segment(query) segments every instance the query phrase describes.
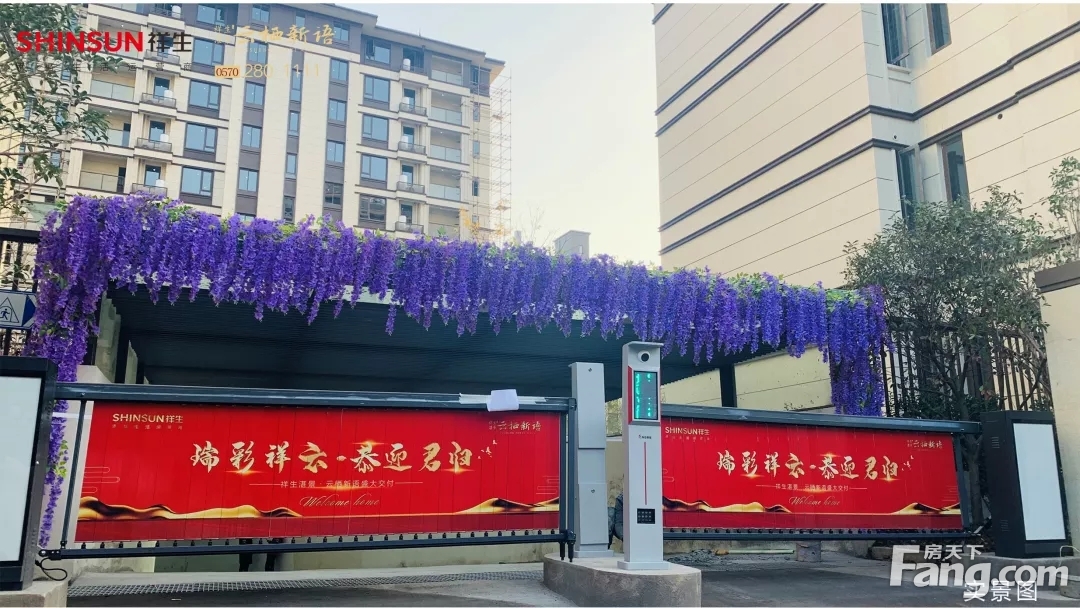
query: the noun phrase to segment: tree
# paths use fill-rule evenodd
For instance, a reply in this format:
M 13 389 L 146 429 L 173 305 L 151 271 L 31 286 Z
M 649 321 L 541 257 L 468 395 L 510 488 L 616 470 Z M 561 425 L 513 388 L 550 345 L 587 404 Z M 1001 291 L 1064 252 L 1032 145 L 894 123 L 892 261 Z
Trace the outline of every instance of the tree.
M 89 92 L 83 89 L 80 74 L 90 71 L 116 71 L 122 59 L 86 52 L 49 52 L 47 46 L 24 53 L 18 52 L 16 36 L 18 32 L 80 32 L 79 16 L 74 5 L 48 4 L 2 4 L 0 8 L 0 23 L 5 24 L 0 33 L 0 124 L 0 221 L 23 218 L 28 214 L 31 189 L 36 184 L 55 182 L 63 193 L 63 157 L 72 139 L 104 142 L 108 126 L 104 113 L 88 108 Z
M 1080 260 L 1080 161 L 1073 157 L 1067 157 L 1050 174 L 1052 193 L 1048 198 L 1050 212 L 1062 224 L 1064 253 L 1064 257 L 1069 261 Z
M 925 203 L 914 206 L 914 218 L 899 219 L 863 247 L 848 243 L 846 279 L 853 286 L 880 285 L 884 290 L 890 327 L 895 335 L 910 336 L 914 353 L 904 353 L 918 370 L 918 381 L 900 407 L 905 417 L 976 421 L 981 412 L 1002 408 L 991 377 L 981 373 L 992 357 L 1022 368 L 1041 385 L 1026 395 L 1024 407 L 1038 409 L 1046 405 L 1034 401 L 1038 394 L 1048 395 L 1039 293 L 1032 274 L 1053 262 L 1058 246 L 1038 217 L 1022 216 L 1018 197 L 994 187 L 989 190 L 989 200 L 973 209 L 958 203 Z M 971 497 L 982 497 L 979 467 L 980 436 L 966 436 L 961 441 Z M 1021 347 L 1010 351 L 1008 337 L 1019 338 Z
M 537 247 L 549 251 L 553 251 L 555 234 L 555 230 L 545 230 L 543 225 L 544 219 L 544 209 L 530 209 L 529 219 L 524 224 L 521 230 L 522 236 L 522 241 L 526 243 L 531 243 Z

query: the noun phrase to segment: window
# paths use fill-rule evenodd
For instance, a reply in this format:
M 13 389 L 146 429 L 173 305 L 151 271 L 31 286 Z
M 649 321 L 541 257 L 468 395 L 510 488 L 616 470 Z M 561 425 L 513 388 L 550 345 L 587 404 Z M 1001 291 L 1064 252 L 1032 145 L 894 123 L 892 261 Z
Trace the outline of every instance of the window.
M 245 85 L 245 96 L 244 100 L 246 105 L 262 106 L 264 103 L 265 87 L 259 83 L 247 82 Z
M 362 168 L 361 179 L 371 181 L 386 182 L 387 178 L 387 159 L 375 156 L 362 155 Z
M 302 72 L 294 69 L 291 73 L 290 96 L 290 101 L 301 102 L 302 94 Z
M 330 72 L 330 78 L 335 81 L 346 82 L 348 81 L 348 62 L 336 59 L 331 59 Z
M 481 112 L 481 105 L 477 102 L 473 102 L 473 121 L 479 121 Z
M 192 81 L 190 85 L 189 96 L 189 105 L 215 110 L 219 110 L 220 94 L 220 86 L 199 81 Z
M 213 25 L 225 26 L 225 18 L 224 9 L 218 7 L 206 5 L 198 5 L 196 17 L 197 22 Z
M 149 126 L 149 139 L 152 141 L 161 141 L 161 137 L 165 135 L 166 126 L 164 122 L 158 121 L 150 121 Z M 128 125 L 125 125 L 126 128 Z
M 261 5 L 257 4 L 252 6 L 251 13 L 251 18 L 253 22 L 262 23 L 269 23 L 269 13 L 270 9 L 268 5 Z
M 256 219 L 254 215 L 240 213 L 236 213 L 237 217 L 244 223 L 250 224 L 252 222 Z
M 479 178 L 472 178 L 472 196 L 479 196 Z
M 306 18 L 305 14 L 301 12 L 297 12 L 294 19 L 294 23 L 297 28 L 301 28 L 305 27 L 306 22 Z
M 344 162 L 344 142 L 328 141 L 326 151 L 326 161 L 340 164 Z
M 969 195 L 963 144 L 961 135 L 957 136 L 941 144 L 942 155 L 945 172 L 947 195 L 949 201 L 959 201 L 967 203 Z
M 50 154 L 50 164 L 54 167 L 59 168 L 61 164 L 61 152 L 55 151 Z
M 181 193 L 203 196 L 212 196 L 214 175 L 213 171 L 189 167 L 184 167 L 182 171 L 181 188 Z
M 349 41 L 349 25 L 338 22 L 334 22 L 333 25 L 334 38 L 335 42 L 348 43 Z
M 295 220 L 295 198 L 290 196 L 285 196 L 283 199 L 283 220 L 291 222 Z
M 480 155 L 480 151 L 481 145 L 479 140 L 473 140 L 472 145 L 472 155 L 478 158 Z
M 384 64 L 389 65 L 391 53 L 390 44 L 386 42 L 368 38 L 366 44 L 365 59 L 371 61 Z
M 156 97 L 161 98 L 165 96 L 165 91 L 170 90 L 171 84 L 169 80 L 165 78 L 155 77 L 154 80 L 154 91 L 153 95 Z
M 260 127 L 249 125 L 242 125 L 242 146 L 250 148 L 261 148 L 261 134 L 262 130 Z
M 204 65 L 219 65 L 223 63 L 224 51 L 224 45 L 207 40 L 195 39 L 193 44 L 192 55 L 192 59 L 193 63 Z
M 881 4 L 885 43 L 886 59 L 889 64 L 903 66 L 908 55 L 904 4 Z
M 325 182 L 324 185 L 324 205 L 339 207 L 342 205 L 343 189 L 343 185 L 339 183 Z
M 407 204 L 403 203 L 399 205 L 399 214 L 404 217 L 407 224 L 414 224 L 414 212 L 412 204 Z
M 256 41 L 253 41 L 249 43 L 247 58 L 249 63 L 254 64 L 266 64 L 267 60 L 268 44 Z
M 928 4 L 928 15 L 930 27 L 931 51 L 933 53 L 948 45 L 951 41 L 951 34 L 948 13 L 948 9 L 946 4 Z
M 297 164 L 297 154 L 286 153 L 286 163 L 285 174 L 287 178 L 296 178 Z
M 239 172 L 238 189 L 242 191 L 253 192 L 257 192 L 258 188 L 258 171 L 247 169 L 240 169 Z
M 919 190 L 919 180 L 917 166 L 918 151 L 915 147 L 896 152 L 897 169 L 899 192 L 902 216 L 909 228 L 913 226 L 915 204 L 920 201 Z
M 409 69 L 413 71 L 418 71 L 423 69 L 423 52 L 422 50 L 409 47 L 404 47 L 402 50 L 404 60 L 408 60 L 409 64 Z
M 363 115 L 362 138 L 380 141 L 388 141 L 388 127 L 389 123 L 387 119 L 375 116 Z
M 365 76 L 364 89 L 364 96 L 365 100 L 370 100 L 389 104 L 389 81 L 387 80 Z
M 290 111 L 288 121 L 288 135 L 295 136 L 299 135 L 300 116 L 299 112 L 294 111 Z
M 185 149 L 212 153 L 216 152 L 216 144 L 217 128 L 192 123 L 188 123 L 186 127 L 185 140 Z
M 342 122 L 346 122 L 346 103 L 340 100 L 330 99 L 329 102 L 328 115 L 328 119 L 332 121 Z
M 386 199 L 379 197 L 360 196 L 360 210 L 359 217 L 363 220 L 385 222 L 386 216 Z

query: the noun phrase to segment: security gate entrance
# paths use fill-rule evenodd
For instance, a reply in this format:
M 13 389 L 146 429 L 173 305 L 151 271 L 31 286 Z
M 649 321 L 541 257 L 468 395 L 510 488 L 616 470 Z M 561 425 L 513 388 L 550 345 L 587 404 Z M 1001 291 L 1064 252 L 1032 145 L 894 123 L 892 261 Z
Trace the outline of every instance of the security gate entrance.
M 574 543 L 573 519 L 567 511 L 574 498 L 568 472 L 573 466 L 574 398 L 521 397 L 510 411 L 489 411 L 487 396 L 120 385 L 59 384 L 55 399 L 68 401 L 76 427 L 71 465 L 75 475 L 63 506 L 60 548 L 41 551 L 49 559 L 268 552 L 294 552 L 520 543 L 559 543 L 563 550 Z

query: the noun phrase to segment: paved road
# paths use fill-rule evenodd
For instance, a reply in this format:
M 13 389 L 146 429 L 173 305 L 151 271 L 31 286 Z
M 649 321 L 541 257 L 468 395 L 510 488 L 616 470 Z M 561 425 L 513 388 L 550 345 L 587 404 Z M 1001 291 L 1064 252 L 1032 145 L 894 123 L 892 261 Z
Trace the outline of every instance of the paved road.
M 966 606 L 1080 608 L 1080 601 L 1066 599 L 1052 591 L 1040 591 L 1037 602 L 1019 601 L 1014 590 L 1009 602 L 994 602 L 989 593 L 984 601 L 964 601 L 961 587 L 915 588 L 909 581 L 899 588 L 888 585 L 890 564 L 830 553 L 823 554 L 823 562 L 814 564 L 796 562 L 789 556 L 714 556 L 706 554 L 679 561 L 702 569 L 702 605 L 742 607 L 777 606 L 916 606 L 939 607 Z M 177 582 L 176 576 L 198 580 L 199 574 L 171 575 L 96 575 L 91 586 L 115 584 L 140 594 L 69 598 L 69 606 L 272 606 L 573 606 L 542 586 L 538 565 L 531 565 L 529 574 L 514 580 L 450 580 L 439 582 L 415 582 L 417 570 L 396 571 L 414 576 L 398 579 L 391 576 L 356 586 L 341 586 L 342 581 L 322 587 L 298 588 L 282 580 L 280 589 L 241 591 L 203 591 L 187 593 L 148 593 L 144 584 L 166 585 Z M 331 571 L 321 571 L 310 576 L 330 576 Z M 287 578 L 288 573 L 265 573 Z
M 1043 599 L 1035 602 L 1017 600 L 1015 589 L 1009 602 L 993 602 L 989 593 L 983 601 L 973 600 L 964 602 L 962 589 L 957 587 L 939 587 L 917 588 L 908 583 L 900 587 L 891 587 L 887 578 L 853 573 L 797 567 L 788 569 L 766 569 L 743 571 L 703 571 L 702 606 L 729 606 L 748 607 L 771 606 L 834 606 L 838 607 L 875 606 L 970 606 L 984 604 L 995 606 L 1039 606 L 1069 608 L 1080 606 L 1080 602 L 1065 599 L 1053 592 L 1044 593 Z
M 68 606 L 154 607 L 159 606 L 182 607 L 271 606 L 420 606 L 520 606 L 527 605 L 513 603 L 406 592 L 365 587 L 344 589 L 292 589 L 273 591 L 239 591 L 172 594 L 124 595 L 105 597 L 74 597 L 68 599 Z

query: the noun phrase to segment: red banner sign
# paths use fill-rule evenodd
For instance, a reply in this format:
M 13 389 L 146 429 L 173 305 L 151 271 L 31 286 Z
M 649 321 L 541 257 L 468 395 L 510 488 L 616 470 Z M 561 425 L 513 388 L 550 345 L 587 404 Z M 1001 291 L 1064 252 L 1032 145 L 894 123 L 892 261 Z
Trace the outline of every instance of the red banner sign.
M 950 434 L 938 433 L 820 427 L 709 420 L 670 419 L 663 420 L 664 527 L 708 528 L 857 529 L 962 529 L 954 451 Z
M 76 533 L 76 541 L 247 538 L 557 528 L 560 463 L 559 413 L 360 409 L 333 409 L 239 406 L 125 404 L 98 402 L 94 406 Z

